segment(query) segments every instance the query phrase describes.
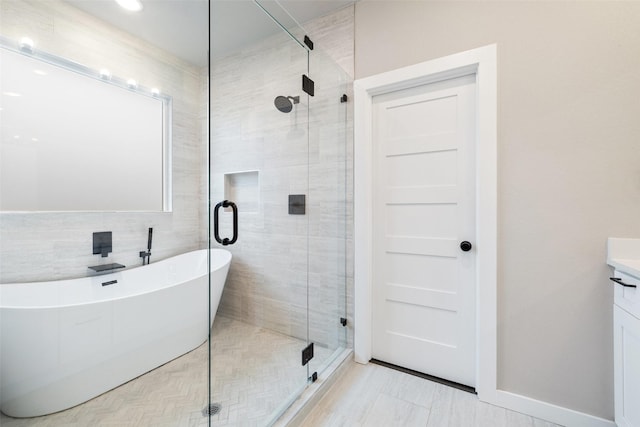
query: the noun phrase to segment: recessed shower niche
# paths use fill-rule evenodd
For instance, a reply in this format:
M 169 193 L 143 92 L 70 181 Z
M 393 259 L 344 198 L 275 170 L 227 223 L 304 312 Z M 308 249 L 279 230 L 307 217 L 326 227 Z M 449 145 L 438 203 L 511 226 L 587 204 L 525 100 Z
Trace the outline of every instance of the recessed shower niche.
M 246 213 L 258 213 L 260 210 L 260 194 L 259 171 L 255 170 L 251 171 L 247 171 L 224 173 L 224 195 L 226 200 L 234 201 L 238 207 L 239 212 Z

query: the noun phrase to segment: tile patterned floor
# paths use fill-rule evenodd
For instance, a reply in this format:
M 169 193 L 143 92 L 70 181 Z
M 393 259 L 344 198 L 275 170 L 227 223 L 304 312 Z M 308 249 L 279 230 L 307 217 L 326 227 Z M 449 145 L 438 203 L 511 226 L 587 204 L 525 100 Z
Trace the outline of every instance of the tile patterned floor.
M 374 364 L 361 365 L 352 361 L 349 369 L 332 387 L 319 403 L 311 411 L 302 424 L 305 427 L 360 427 L 395 426 L 410 427 L 414 426 L 427 427 L 560 427 L 554 424 L 501 408 L 479 401 L 476 395 L 411 375 Z
M 351 362 L 350 366 L 302 423 L 303 427 L 394 427 L 559 427 L 554 424 L 481 402 L 472 394 L 374 364 L 362 365 Z M 212 332 L 212 393 L 214 402 L 221 404 L 221 412 L 211 417 L 211 426 L 265 426 L 306 382 L 306 368 L 300 367 L 300 352 L 306 343 L 299 340 L 233 320 L 217 316 Z M 84 404 L 49 416 L 25 419 L 15 419 L 0 415 L 0 427 L 91 427 L 205 427 L 209 420 L 201 413 L 207 402 L 207 345 L 203 345 L 191 352 Z M 316 358 L 327 358 L 328 350 L 316 347 Z
M 244 323 L 223 318 L 219 329 L 224 330 L 224 337 L 213 339 L 212 378 L 212 400 L 222 406 L 220 413 L 211 419 L 211 426 L 264 426 L 278 415 L 278 410 L 289 404 L 307 383 L 307 369 L 301 365 L 301 350 L 306 346 L 305 342 L 260 328 L 248 327 Z M 329 356 L 330 352 L 326 349 L 315 346 L 315 358 L 322 360 Z
M 300 352 L 306 342 L 219 316 L 215 320 L 212 332 L 212 394 L 214 402 L 221 404 L 221 411 L 211 418 L 211 426 L 259 426 L 267 424 L 272 417 L 307 381 L 306 367 L 301 367 Z M 0 415 L 0 427 L 84 427 L 88 426 L 139 427 L 177 427 L 206 426 L 209 420 L 201 413 L 207 402 L 207 345 L 204 344 L 191 352 L 115 389 L 71 409 L 47 416 L 24 419 L 16 419 Z M 316 358 L 328 357 L 329 350 L 316 347 Z

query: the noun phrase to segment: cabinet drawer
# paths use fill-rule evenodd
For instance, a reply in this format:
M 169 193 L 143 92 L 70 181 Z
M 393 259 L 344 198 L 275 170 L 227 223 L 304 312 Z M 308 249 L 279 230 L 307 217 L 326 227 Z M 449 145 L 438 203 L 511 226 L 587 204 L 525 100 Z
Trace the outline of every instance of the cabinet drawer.
M 614 283 L 615 288 L 614 293 L 614 303 L 636 317 L 640 318 L 640 279 L 636 277 L 620 272 L 616 270 L 614 276 L 622 280 L 625 284 L 636 285 L 636 288 L 629 287 L 625 287 L 619 284 Z
M 614 377 L 615 411 L 615 420 L 618 427 L 640 427 L 640 370 L 640 319 L 634 317 L 621 308 L 614 306 Z

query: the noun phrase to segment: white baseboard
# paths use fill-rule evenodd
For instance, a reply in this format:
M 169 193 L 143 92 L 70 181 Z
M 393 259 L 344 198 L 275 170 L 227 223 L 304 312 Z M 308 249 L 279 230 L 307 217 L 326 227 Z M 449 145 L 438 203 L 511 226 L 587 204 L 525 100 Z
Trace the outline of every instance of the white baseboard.
M 544 420 L 568 427 L 614 427 L 617 425 L 612 421 L 601 418 L 577 411 L 555 405 L 506 391 L 496 390 L 495 394 L 489 403 Z

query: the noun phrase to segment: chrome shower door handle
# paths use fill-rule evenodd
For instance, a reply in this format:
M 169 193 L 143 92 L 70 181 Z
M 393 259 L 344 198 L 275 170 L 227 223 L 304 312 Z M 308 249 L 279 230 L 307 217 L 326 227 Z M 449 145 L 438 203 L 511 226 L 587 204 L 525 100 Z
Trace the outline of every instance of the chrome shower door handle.
M 238 210 L 236 204 L 228 200 L 224 200 L 216 205 L 214 209 L 214 237 L 217 242 L 225 246 L 233 244 L 237 241 L 238 235 Z M 233 235 L 231 239 L 227 238 L 220 238 L 219 231 L 219 216 L 218 212 L 220 207 L 226 208 L 231 207 L 233 212 Z

